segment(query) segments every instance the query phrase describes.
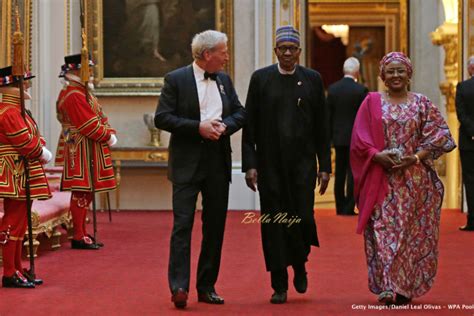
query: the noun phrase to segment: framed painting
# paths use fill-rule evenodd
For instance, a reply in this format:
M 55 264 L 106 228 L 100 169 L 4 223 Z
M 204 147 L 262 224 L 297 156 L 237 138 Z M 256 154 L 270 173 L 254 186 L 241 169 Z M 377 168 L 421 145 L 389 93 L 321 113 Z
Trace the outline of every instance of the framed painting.
M 93 57 L 97 64 L 94 68 L 96 92 L 99 95 L 159 95 L 163 82 L 164 75 L 168 72 L 191 63 L 192 57 L 190 45 L 192 38 L 196 33 L 209 29 L 214 29 L 227 33 L 229 40 L 228 44 L 230 53 L 232 57 L 233 44 L 232 27 L 233 23 L 232 0 L 88 0 L 86 18 L 89 47 Z M 233 66 L 230 61 L 226 71 L 233 75 Z
M 24 44 L 25 63 L 31 71 L 31 25 L 32 9 L 31 0 L 0 0 L 0 67 L 4 67 L 12 64 L 13 47 L 12 46 L 12 37 L 16 27 L 15 10 L 16 5 L 18 1 L 20 21 L 20 27 L 23 34 Z

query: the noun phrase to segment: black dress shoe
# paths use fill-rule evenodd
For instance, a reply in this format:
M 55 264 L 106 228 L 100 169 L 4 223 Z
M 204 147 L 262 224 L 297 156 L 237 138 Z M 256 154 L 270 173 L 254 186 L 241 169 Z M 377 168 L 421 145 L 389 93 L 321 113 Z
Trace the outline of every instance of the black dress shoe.
M 101 248 L 97 245 L 93 243 L 90 244 L 85 242 L 82 238 L 81 240 L 76 240 L 72 239 L 71 242 L 71 248 L 74 249 L 78 249 L 93 250 L 97 250 Z
M 2 279 L 2 287 L 7 288 L 35 288 L 35 284 L 34 284 L 30 282 L 22 275 L 17 271 L 16 271 L 14 275 L 10 277 L 3 276 Z
M 187 303 L 188 293 L 185 289 L 181 288 L 177 289 L 172 295 L 171 300 L 174 304 L 176 308 L 180 308 L 181 309 L 186 307 Z
M 474 231 L 474 225 L 466 225 L 459 227 L 459 230 L 464 231 Z
M 340 215 L 347 216 L 352 216 L 359 215 L 353 211 L 348 211 L 350 212 L 345 212 L 340 214 Z
M 24 268 L 22 274 L 28 281 L 28 282 L 32 283 L 36 285 L 42 285 L 44 283 L 43 280 L 38 278 L 32 277 L 29 271 L 25 269 Z
M 293 284 L 295 288 L 295 290 L 299 293 L 305 293 L 307 290 L 308 282 L 307 277 L 307 273 L 305 272 L 295 272 L 294 278 L 293 280 Z
M 411 302 L 411 298 L 409 298 L 398 293 L 396 293 L 395 301 L 395 305 L 405 305 L 410 303 Z
M 224 304 L 224 299 L 217 294 L 216 292 L 212 291 L 210 292 L 202 292 L 198 293 L 198 302 L 204 302 L 210 304 Z
M 280 292 L 274 292 L 270 300 L 270 303 L 275 304 L 281 304 L 286 303 L 287 299 L 287 292 L 283 292 L 279 293 Z
M 104 243 L 100 242 L 96 242 L 95 238 L 91 235 L 89 234 L 86 236 L 89 237 L 92 241 L 93 243 L 100 247 L 104 247 Z

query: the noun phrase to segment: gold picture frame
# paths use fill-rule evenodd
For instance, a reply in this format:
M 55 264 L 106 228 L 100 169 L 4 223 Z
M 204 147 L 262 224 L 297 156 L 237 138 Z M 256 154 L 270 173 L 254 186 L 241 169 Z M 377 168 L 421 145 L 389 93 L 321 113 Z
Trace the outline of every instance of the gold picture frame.
M 227 33 L 229 53 L 233 56 L 233 0 L 209 0 L 188 2 L 190 0 L 144 1 L 133 1 L 127 2 L 121 7 L 113 0 L 88 0 L 87 5 L 86 20 L 89 49 L 97 65 L 94 67 L 95 85 L 96 94 L 106 96 L 140 96 L 159 95 L 164 82 L 164 75 L 168 72 L 191 63 L 192 59 L 190 45 L 193 35 L 207 29 L 214 29 Z M 156 46 L 156 34 L 152 32 L 141 32 L 140 30 L 147 21 L 151 22 L 147 29 L 154 29 L 158 26 L 159 42 Z M 226 67 L 226 71 L 233 77 L 233 63 L 231 60 Z M 162 21 L 156 24 L 156 17 Z
M 0 67 L 5 67 L 12 64 L 12 36 L 15 30 L 15 8 L 16 0 L 0 0 Z M 24 44 L 25 63 L 28 69 L 31 70 L 32 61 L 31 56 L 32 12 L 31 0 L 18 0 L 20 17 L 21 31 L 23 32 Z

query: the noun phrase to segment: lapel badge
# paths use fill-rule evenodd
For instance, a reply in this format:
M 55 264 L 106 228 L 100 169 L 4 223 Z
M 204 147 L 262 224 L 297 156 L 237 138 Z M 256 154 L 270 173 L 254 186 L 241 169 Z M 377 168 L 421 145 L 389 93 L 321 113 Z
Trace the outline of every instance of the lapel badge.
M 301 86 L 302 84 L 301 80 L 300 82 L 299 80 L 297 83 L 298 86 Z
M 220 93 L 224 95 L 226 94 L 224 88 L 225 87 L 221 84 L 219 85 Z

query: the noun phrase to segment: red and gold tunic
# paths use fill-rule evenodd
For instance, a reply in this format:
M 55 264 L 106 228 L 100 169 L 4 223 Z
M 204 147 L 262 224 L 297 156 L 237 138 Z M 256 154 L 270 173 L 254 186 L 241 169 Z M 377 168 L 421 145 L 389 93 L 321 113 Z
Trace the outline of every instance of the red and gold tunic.
M 89 94 L 87 103 L 85 87 L 80 83 L 70 79 L 69 84 L 59 93 L 57 104 L 57 117 L 62 126 L 62 131 L 59 142 L 56 157 L 56 165 L 63 165 L 64 169 L 61 184 L 61 191 L 92 191 L 91 184 L 91 179 L 89 174 L 90 150 L 92 151 L 94 159 L 94 180 L 96 192 L 112 191 L 116 188 L 115 176 L 109 147 L 107 142 L 116 131 L 110 127 L 107 118 L 104 114 L 100 105 L 95 97 Z
M 9 94 L 1 94 L 0 107 L 0 197 L 24 200 L 26 199 L 25 185 L 26 181 L 24 161 L 23 157 L 28 159 L 30 185 L 30 196 L 34 199 L 49 199 L 51 195 L 43 167 L 39 160 L 42 153 L 42 148 L 46 143 L 39 133 L 37 125 L 28 112 L 26 115 L 26 123 L 21 114 L 20 97 Z

